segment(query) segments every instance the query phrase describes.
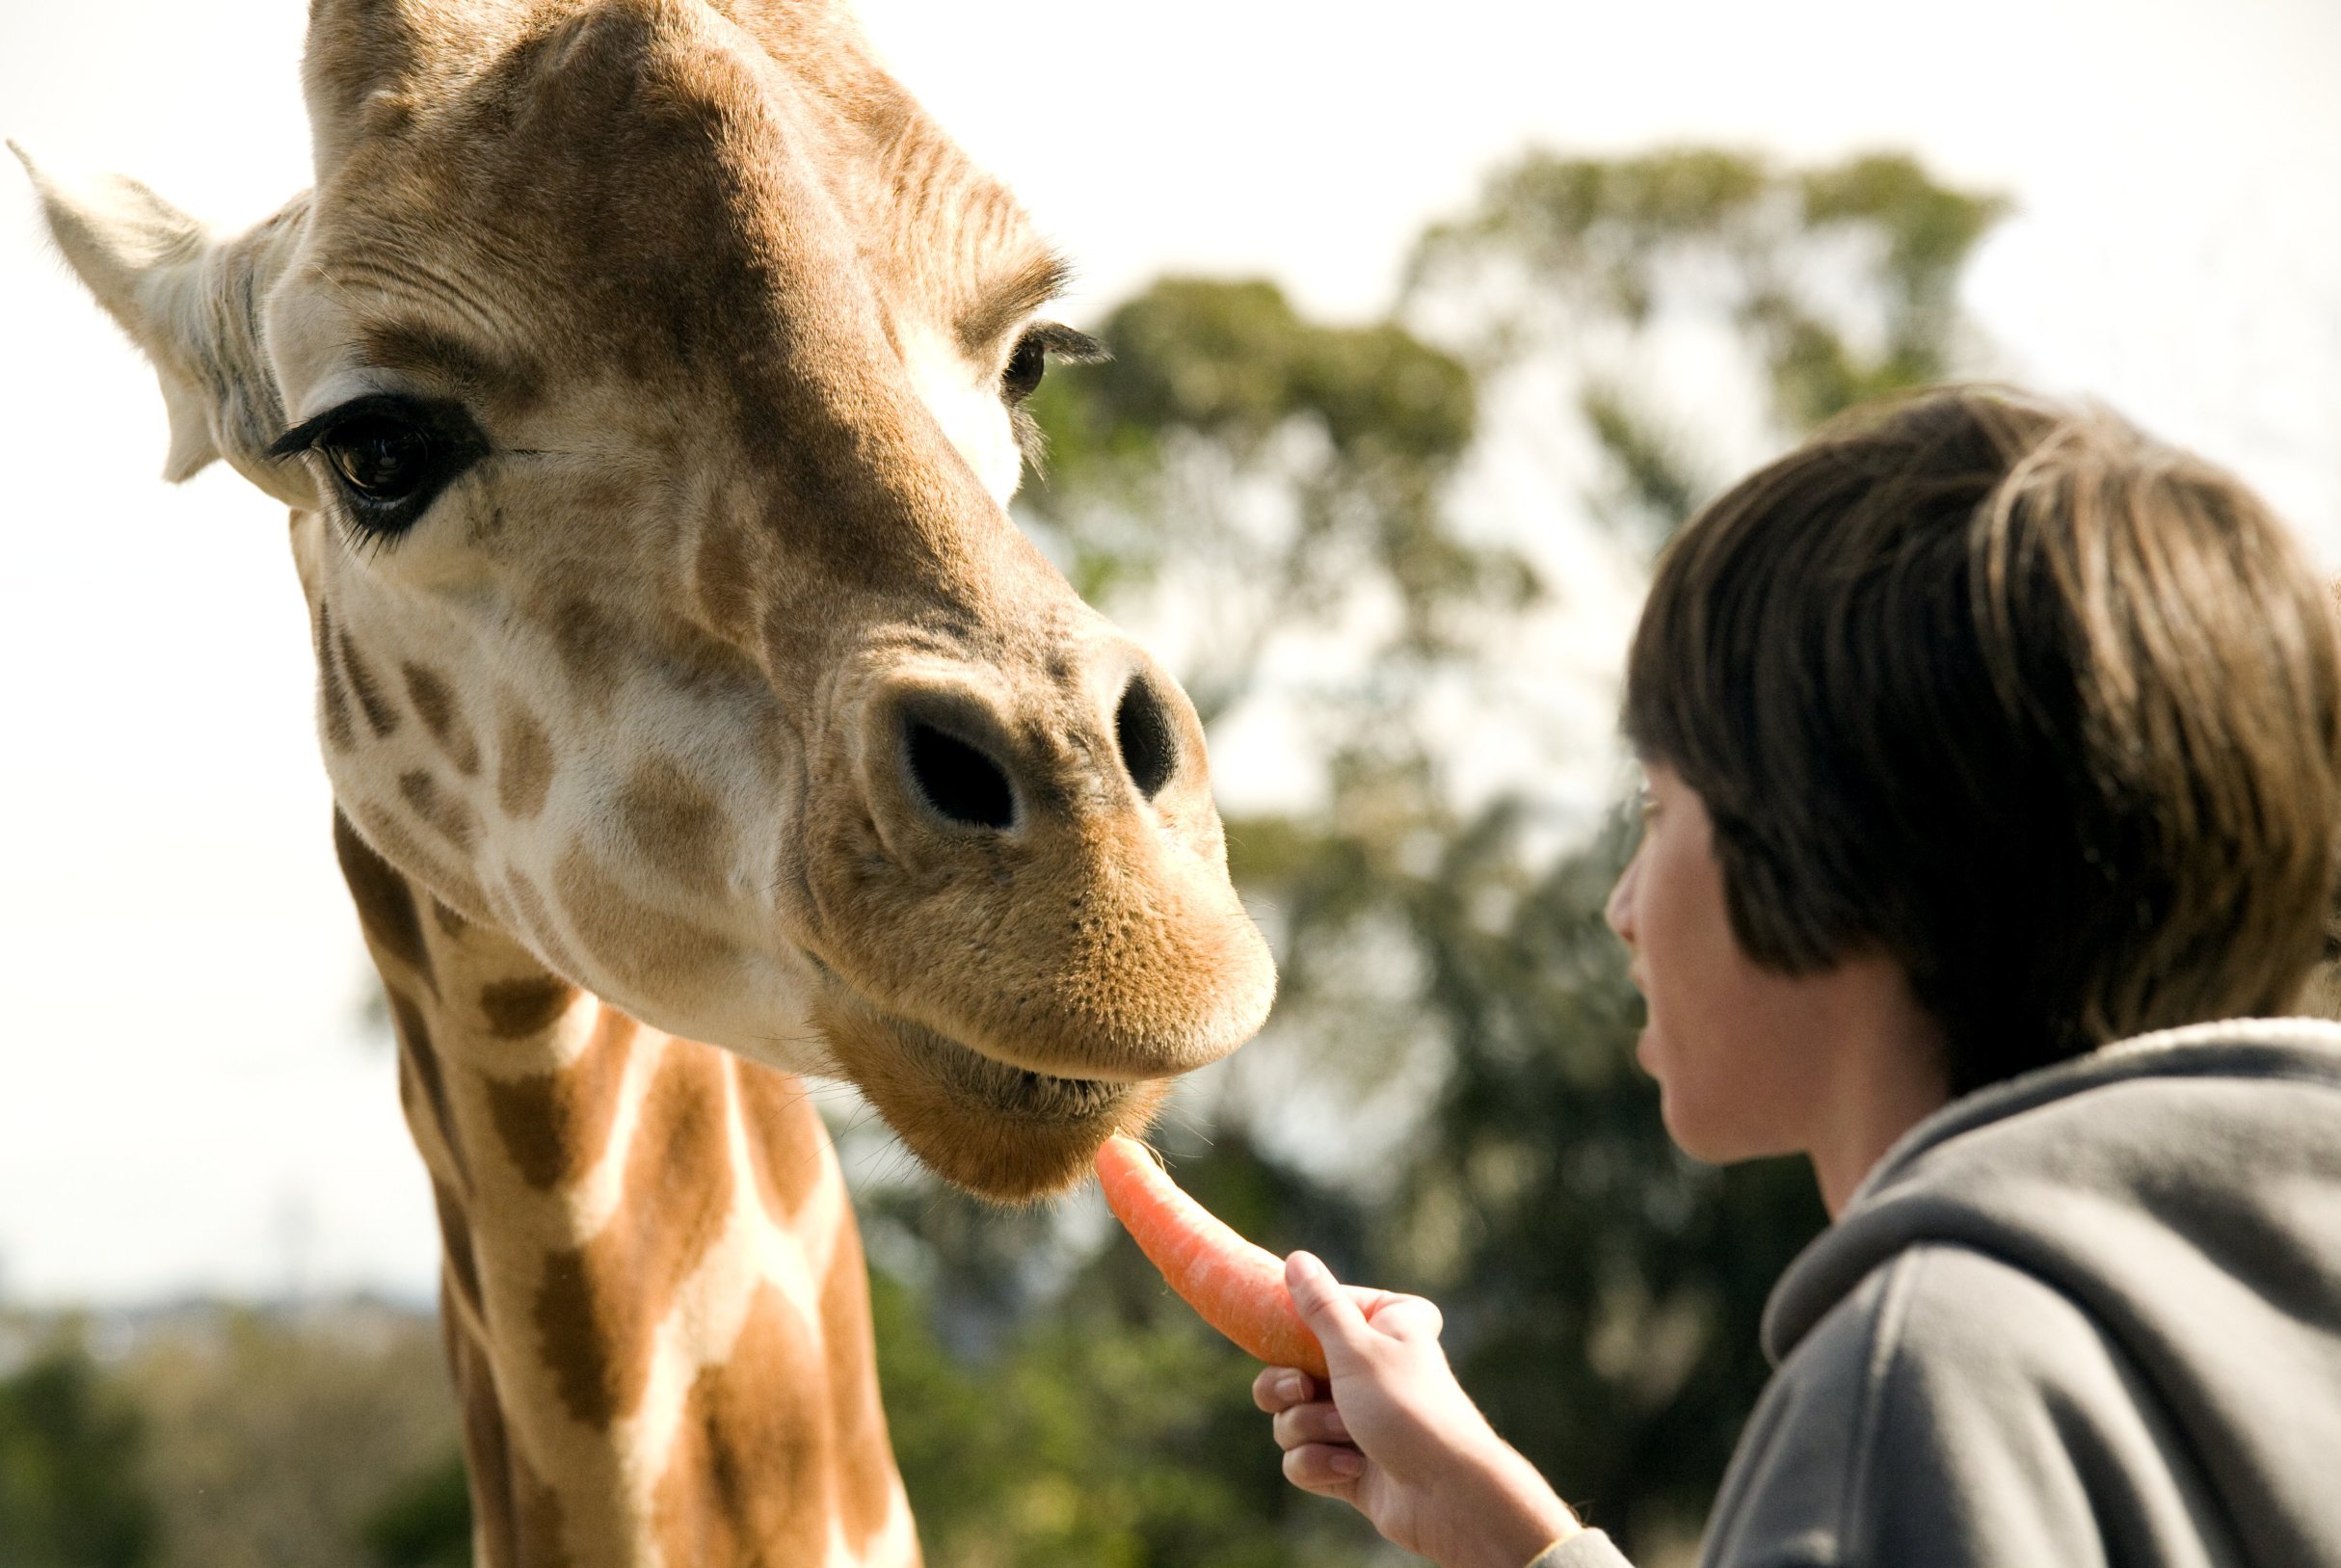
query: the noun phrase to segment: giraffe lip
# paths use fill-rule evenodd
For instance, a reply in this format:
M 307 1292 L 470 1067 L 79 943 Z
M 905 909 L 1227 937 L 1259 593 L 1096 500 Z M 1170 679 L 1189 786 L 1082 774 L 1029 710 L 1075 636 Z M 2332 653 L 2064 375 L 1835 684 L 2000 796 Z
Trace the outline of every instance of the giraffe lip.
M 812 960 L 836 1000 L 883 1036 L 900 1061 L 953 1101 L 1015 1120 L 1067 1126 L 1117 1116 L 1141 1087 L 1140 1083 L 1041 1073 L 992 1057 L 937 1030 L 879 1007 L 818 959 Z
M 840 1075 L 854 1083 L 916 1158 L 942 1178 L 973 1194 L 998 1202 L 1023 1203 L 1066 1191 L 1085 1178 L 1098 1146 L 1114 1130 L 1140 1129 L 1155 1116 L 1169 1087 L 1162 1079 L 1131 1082 L 1069 1077 L 1020 1068 L 952 1040 L 935 1029 L 879 1008 L 849 986 L 830 985 L 815 1002 L 811 1016 Z
M 1064 1123 L 1084 1121 L 1119 1110 L 1133 1086 L 1110 1081 L 1046 1075 L 999 1062 L 921 1026 L 897 1022 L 896 1026 L 908 1043 L 924 1048 L 928 1067 L 946 1087 L 998 1113 L 1017 1118 Z

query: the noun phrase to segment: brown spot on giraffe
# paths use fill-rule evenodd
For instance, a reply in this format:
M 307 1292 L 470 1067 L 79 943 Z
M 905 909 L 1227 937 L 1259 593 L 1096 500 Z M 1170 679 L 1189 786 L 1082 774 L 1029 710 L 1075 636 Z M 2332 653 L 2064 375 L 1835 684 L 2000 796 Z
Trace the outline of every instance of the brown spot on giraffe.
M 474 1538 L 485 1560 L 479 1568 L 521 1568 L 508 1434 L 488 1353 L 471 1336 L 452 1300 L 442 1299 L 440 1322 L 462 1421 L 474 1525 Z M 442 1297 L 452 1292 L 452 1286 L 442 1283 Z
M 583 596 L 563 598 L 549 618 L 555 651 L 572 678 L 589 691 L 599 693 L 608 690 L 618 658 L 632 640 L 606 610 Z
M 577 995 L 575 989 L 560 978 L 548 974 L 489 983 L 482 988 L 478 1001 L 492 1035 L 500 1040 L 524 1040 L 545 1031 L 567 1010 Z
M 346 678 L 372 732 L 378 737 L 386 737 L 396 731 L 401 722 L 397 709 L 384 696 L 370 669 L 359 654 L 346 629 L 339 629 L 336 641 Z
M 678 1039 L 671 1043 L 646 1094 L 627 1159 L 620 1203 L 606 1227 L 583 1246 L 556 1251 L 545 1260 L 532 1311 L 543 1355 L 564 1406 L 579 1422 L 601 1429 L 637 1408 L 648 1382 L 656 1325 L 667 1316 L 676 1291 L 727 1224 L 733 1195 L 721 1062 L 713 1049 Z
M 342 678 L 333 647 L 333 642 L 330 608 L 322 601 L 318 601 L 314 627 L 315 654 L 319 675 L 321 703 L 326 735 L 331 749 L 346 754 L 356 746 L 356 737 Z
M 420 1008 L 401 991 L 386 988 L 387 999 L 403 1059 L 411 1063 L 425 1097 L 439 1138 L 455 1161 L 459 1173 L 467 1175 L 463 1149 L 451 1107 L 443 1068 Z
M 344 813 L 336 809 L 333 827 L 336 855 L 365 936 L 378 952 L 389 956 L 429 981 L 432 977 L 431 962 L 411 884 L 361 837 Z
M 507 1080 L 484 1079 L 491 1113 L 505 1148 L 525 1182 L 541 1190 L 565 1186 L 584 1174 L 600 1155 L 616 1114 L 638 1024 L 615 1009 L 603 1009 L 592 1038 L 576 1059 L 559 1072 L 527 1075 Z
M 827 1136 L 801 1078 L 736 1058 L 733 1065 L 741 1119 L 752 1158 L 759 1196 L 772 1222 L 785 1227 L 795 1221 L 808 1199 L 817 1190 L 826 1166 Z
M 632 982 L 672 986 L 682 980 L 716 983 L 743 957 L 727 940 L 686 919 L 638 903 L 625 885 L 601 871 L 583 848 L 572 847 L 554 865 L 554 889 L 582 941 L 610 969 Z
M 476 1539 L 483 1547 L 486 1561 L 479 1568 L 573 1568 L 574 1559 L 567 1547 L 561 1502 L 513 1442 L 505 1420 L 490 1352 L 471 1336 L 451 1303 L 442 1299 L 441 1323 L 463 1424 Z
M 467 854 L 481 835 L 481 819 L 462 799 L 443 789 L 429 770 L 415 769 L 403 772 L 398 780 L 401 796 L 417 817 L 446 839 L 459 851 Z
M 418 1149 L 424 1148 L 421 1129 L 435 1124 L 436 1120 L 411 1058 L 401 1050 L 396 1057 L 396 1076 L 399 1106 L 412 1136 L 415 1139 Z
M 447 1275 L 464 1303 L 474 1316 L 484 1314 L 485 1308 L 470 1225 L 459 1198 L 442 1183 L 434 1179 L 433 1189 Z
M 458 699 L 446 681 L 429 668 L 411 661 L 402 664 L 401 671 L 410 697 L 426 729 L 463 777 L 477 776 L 482 762 L 477 741 L 464 718 Z
M 439 894 L 461 903 L 467 902 L 474 912 L 484 915 L 487 908 L 485 894 L 466 871 L 459 868 L 416 839 L 401 817 L 367 801 L 351 802 L 349 809 L 365 830 L 365 835 L 381 846 L 384 852 L 411 869 Z
M 722 882 L 732 860 L 735 839 L 729 820 L 718 801 L 694 782 L 678 763 L 668 757 L 653 757 L 631 772 L 618 798 L 619 811 L 634 848 L 644 859 L 688 886 L 705 887 Z
M 758 1287 L 731 1353 L 700 1371 L 686 1397 L 679 1428 L 653 1500 L 653 1520 L 664 1561 L 701 1568 L 764 1568 L 768 1565 L 818 1563 L 825 1557 L 836 1466 L 827 1409 L 831 1391 L 816 1330 L 769 1282 Z
M 889 1521 L 894 1505 L 896 1476 L 875 1367 L 874 1330 L 869 1304 L 867 1271 L 857 1229 L 841 1226 L 823 1284 L 820 1307 L 830 1396 L 829 1413 L 838 1463 L 836 1477 L 839 1518 L 849 1548 L 859 1553 Z
M 432 901 L 435 921 L 442 934 L 451 939 L 461 940 L 472 923 L 465 917 L 435 895 Z
M 504 710 L 498 743 L 497 797 L 503 811 L 517 821 L 532 820 L 544 809 L 553 770 L 553 758 L 549 740 L 543 727 L 526 710 L 514 706 Z

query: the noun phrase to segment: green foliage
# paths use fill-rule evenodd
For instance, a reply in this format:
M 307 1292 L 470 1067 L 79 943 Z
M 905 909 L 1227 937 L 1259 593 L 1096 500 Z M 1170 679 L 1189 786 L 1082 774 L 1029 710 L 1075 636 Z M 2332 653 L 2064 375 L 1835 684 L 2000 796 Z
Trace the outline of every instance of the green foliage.
M 1278 1526 L 1299 1511 L 1279 1475 L 1275 1449 L 1249 1397 L 1250 1364 L 1182 1313 L 1160 1311 L 1119 1255 L 1111 1255 L 1099 1274 L 1055 1302 L 1028 1311 L 989 1354 L 952 1354 L 935 1337 L 914 1294 L 882 1273 L 872 1280 L 879 1350 L 895 1448 L 929 1561 L 939 1568 L 1296 1568 L 1348 1560 L 1370 1533 L 1322 1521 L 1289 1532 Z
M 1813 169 L 1785 169 L 1750 154 L 1689 147 L 1609 161 L 1533 153 L 1491 177 L 1476 213 L 1425 232 L 1409 269 L 1415 300 L 1468 300 L 1479 362 L 1487 366 L 1556 349 L 1579 359 L 1580 412 L 1614 466 L 1609 499 L 1620 514 L 1653 518 L 1658 539 L 1682 521 L 1709 483 L 1688 443 L 1668 431 L 1634 374 L 1660 324 L 1696 317 L 1730 334 L 1754 357 L 1778 437 L 1790 438 L 1861 402 L 1946 378 L 1974 348 L 1957 307 L 1956 285 L 1978 244 L 2009 209 L 2005 199 L 1939 185 L 1908 155 L 1874 153 Z
M 158 1512 L 144 1479 L 145 1428 L 136 1411 L 112 1389 L 81 1345 L 67 1340 L 53 1344 L 0 1383 L 0 1560 L 13 1568 L 141 1568 L 156 1560 Z
M 118 1376 L 147 1416 L 152 1439 L 150 1473 L 164 1517 L 165 1568 L 368 1568 L 378 1558 L 366 1528 L 390 1491 L 449 1452 L 457 1438 L 454 1409 L 438 1336 L 430 1320 L 381 1309 L 361 1309 L 303 1320 L 230 1310 L 195 1318 L 180 1331 L 156 1335 L 125 1361 Z
M 377 1568 L 468 1568 L 471 1562 L 472 1516 L 466 1473 L 461 1446 L 451 1446 L 438 1458 L 395 1484 L 360 1522 L 359 1534 Z
M 1410 269 L 1414 291 L 1472 279 L 1496 258 L 1516 268 L 1550 310 L 1610 313 L 1633 325 L 1646 325 L 1671 295 L 1694 289 L 1758 346 L 1771 374 L 1777 413 L 1789 429 L 1808 427 L 1859 401 L 1945 377 L 1960 345 L 1955 284 L 1974 249 L 2008 209 L 2005 199 L 1942 187 L 1906 154 L 1869 154 L 1817 169 L 1782 170 L 1756 156 L 1708 149 L 1680 149 L 1617 160 L 1570 159 L 1534 153 L 1490 179 L 1477 213 L 1426 232 Z M 1815 272 L 1849 246 L 1848 266 Z M 1862 332 L 1866 312 L 1877 330 Z
M 1468 610 L 1490 598 L 1514 605 L 1533 597 L 1535 580 L 1517 551 L 1464 538 L 1441 508 L 1443 490 L 1475 436 L 1476 403 L 1469 367 L 1392 322 L 1343 328 L 1305 321 L 1271 282 L 1167 279 L 1113 312 L 1099 331 L 1113 359 L 1051 376 L 1028 405 L 1048 440 L 1048 471 L 1026 493 L 1031 518 L 1059 545 L 1075 585 L 1091 598 L 1109 601 L 1168 574 L 1207 574 L 1213 586 L 1189 595 L 1195 605 L 1234 607 L 1210 653 L 1184 675 L 1207 722 L 1242 698 L 1274 639 L 1337 620 L 1367 585 L 1396 609 L 1376 653 L 1385 660 L 1440 656 L 1473 641 Z
M 468 1504 L 456 1446 L 456 1421 L 436 1328 L 430 1316 L 359 1302 L 283 1316 L 226 1307 L 181 1307 L 117 1319 L 106 1330 L 131 1348 L 100 1365 L 84 1352 L 70 1324 L 0 1386 L 0 1564 L 16 1568 L 452 1568 L 469 1563 Z M 19 1318 L 7 1325 L 18 1336 L 39 1329 L 37 1320 Z
M 1365 328 L 1333 328 L 1304 321 L 1271 282 L 1166 279 L 1113 313 L 1104 329 L 1104 341 L 1119 352 L 1108 366 L 1091 374 L 1080 446 L 1056 448 L 1067 456 L 1144 454 L 1156 450 L 1166 433 L 1183 429 L 1228 443 L 1245 457 L 1254 456 L 1294 417 L 1316 417 L 1333 447 L 1345 456 L 1430 464 L 1449 464 L 1469 444 L 1474 410 L 1470 375 L 1460 364 L 1387 322 Z

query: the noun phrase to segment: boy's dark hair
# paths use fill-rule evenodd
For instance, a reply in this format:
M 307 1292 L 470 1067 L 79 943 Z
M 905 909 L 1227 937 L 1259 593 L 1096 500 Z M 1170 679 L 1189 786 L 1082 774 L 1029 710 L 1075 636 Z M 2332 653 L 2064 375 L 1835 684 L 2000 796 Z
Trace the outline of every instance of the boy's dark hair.
M 1822 968 L 1857 950 L 1883 951 L 1907 969 L 1919 1001 L 1947 1028 L 1953 1092 L 1963 1092 L 2133 1033 L 2202 1020 L 2284 1011 L 2320 951 L 2341 822 L 2341 676 L 2330 602 L 2283 526 L 2238 481 L 2099 411 L 2061 409 L 2004 389 L 1938 391 L 1843 419 L 1718 498 L 1682 530 L 1663 558 L 1629 657 L 1624 729 L 1639 753 L 1675 769 L 1708 808 L 1735 936 L 1755 961 L 1793 973 Z

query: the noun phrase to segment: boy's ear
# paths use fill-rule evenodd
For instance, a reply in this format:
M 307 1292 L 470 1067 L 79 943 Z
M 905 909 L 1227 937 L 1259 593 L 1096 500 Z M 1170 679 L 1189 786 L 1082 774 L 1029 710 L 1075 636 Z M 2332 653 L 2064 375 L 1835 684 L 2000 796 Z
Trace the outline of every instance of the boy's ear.
M 259 304 L 280 270 L 298 227 L 301 202 L 234 240 L 219 241 L 198 221 L 136 181 L 111 175 L 68 188 L 38 167 L 21 147 L 10 143 L 33 181 L 52 238 L 71 269 L 154 366 L 168 412 L 171 436 L 163 478 L 180 483 L 221 456 L 266 492 L 295 506 L 315 506 L 313 486 L 304 465 L 270 461 L 265 450 L 286 426 L 281 400 L 263 349 Z

